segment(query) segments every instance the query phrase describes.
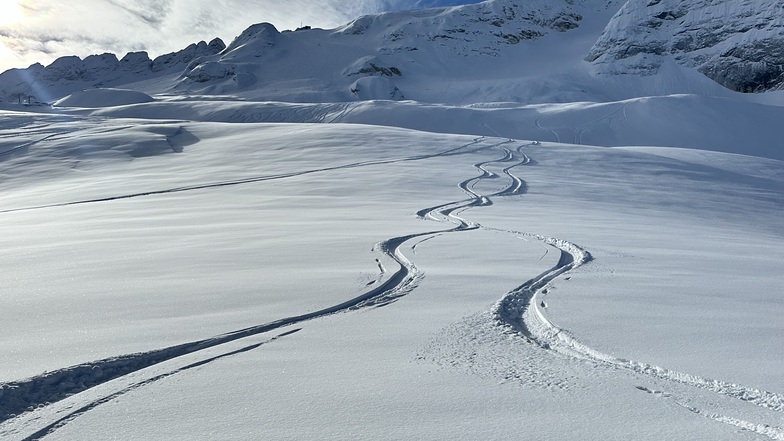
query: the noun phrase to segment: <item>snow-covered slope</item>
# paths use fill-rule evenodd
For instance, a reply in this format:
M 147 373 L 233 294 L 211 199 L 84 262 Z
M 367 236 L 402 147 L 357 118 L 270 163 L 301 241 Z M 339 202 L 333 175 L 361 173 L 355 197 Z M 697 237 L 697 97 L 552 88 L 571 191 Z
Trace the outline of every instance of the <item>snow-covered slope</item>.
M 783 319 L 780 264 L 784 256 L 780 214 L 784 204 L 783 161 L 734 154 L 654 147 L 614 149 L 433 133 L 357 124 L 274 124 L 167 121 L 6 112 L 2 114 L 0 169 L 0 257 L 0 352 L 0 438 L 11 440 L 136 439 L 635 439 L 781 440 Z
M 120 106 L 152 102 L 156 101 L 152 97 L 142 92 L 130 90 L 97 88 L 75 92 L 53 103 L 53 107 L 99 108 Z
M 347 103 L 295 103 L 228 101 L 197 101 L 180 99 L 96 110 L 88 113 L 94 116 L 118 118 L 167 119 L 253 123 L 260 122 L 314 123 L 354 123 L 400 127 L 432 132 L 515 138 L 603 146 L 665 146 L 712 150 L 778 159 L 784 159 L 784 150 L 780 141 L 784 136 L 784 127 L 777 122 L 784 120 L 784 107 L 766 105 L 729 99 L 691 95 L 640 98 L 602 103 L 583 102 L 560 104 L 521 105 L 513 103 L 492 103 L 457 106 L 426 104 L 409 101 L 367 101 Z
M 784 4 L 779 0 L 653 0 L 653 1 L 628 1 L 612 20 L 586 58 L 601 72 L 616 74 L 650 74 L 656 72 L 669 57 L 684 66 L 694 68 L 728 88 L 743 92 L 755 92 L 784 88 Z
M 491 0 L 475 5 L 363 17 L 339 29 L 280 32 L 268 23 L 252 26 L 225 48 L 216 43 L 152 62 L 143 54 L 72 59 L 0 75 L 0 90 L 10 83 L 40 97 L 70 95 L 51 106 L 0 105 L 0 440 L 157 439 L 631 440 L 784 440 L 784 303 L 782 299 L 784 248 L 784 109 L 781 92 L 742 94 L 718 85 L 683 60 L 662 54 L 656 69 L 611 76 L 601 69 L 628 62 L 601 55 L 590 64 L 584 60 L 621 7 L 616 0 Z M 725 11 L 691 0 L 680 4 L 704 5 L 692 23 L 704 25 L 708 13 L 747 12 L 770 2 L 741 2 Z M 663 31 L 678 27 L 659 13 Z M 674 3 L 646 0 L 651 8 Z M 19 82 L 37 71 L 34 83 Z

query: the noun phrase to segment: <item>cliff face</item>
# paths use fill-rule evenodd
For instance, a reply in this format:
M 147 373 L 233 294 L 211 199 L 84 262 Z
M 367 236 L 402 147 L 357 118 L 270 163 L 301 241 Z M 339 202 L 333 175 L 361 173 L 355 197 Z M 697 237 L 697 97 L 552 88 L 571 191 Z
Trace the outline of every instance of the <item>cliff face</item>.
M 784 3 L 779 0 L 634 0 L 626 3 L 613 18 L 586 58 L 600 73 L 621 74 L 642 74 L 655 73 L 668 56 L 679 64 L 693 68 L 726 87 L 741 92 L 758 92 L 784 88 Z

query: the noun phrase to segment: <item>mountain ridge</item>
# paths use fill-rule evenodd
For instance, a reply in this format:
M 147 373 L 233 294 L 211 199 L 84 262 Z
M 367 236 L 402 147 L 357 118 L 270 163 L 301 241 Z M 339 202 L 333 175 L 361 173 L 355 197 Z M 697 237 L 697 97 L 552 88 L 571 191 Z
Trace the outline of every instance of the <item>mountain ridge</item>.
M 775 0 L 744 0 L 738 7 L 729 1 L 690 0 L 689 6 L 673 0 L 655 0 L 646 3 L 600 0 L 527 1 L 490 0 L 476 4 L 366 15 L 336 29 L 302 29 L 281 32 L 268 22 L 250 26 L 227 46 L 219 39 L 193 44 L 184 49 L 150 60 L 145 52 L 129 53 L 119 60 L 113 54 L 60 58 L 45 68 L 38 63 L 26 69 L 13 69 L 0 74 L 0 99 L 4 101 L 39 101 L 48 103 L 73 92 L 88 88 L 125 86 L 151 94 L 198 95 L 229 95 L 251 100 L 301 102 L 333 102 L 411 99 L 424 102 L 460 104 L 500 101 L 527 103 L 619 100 L 650 94 L 692 93 L 694 87 L 709 94 L 724 95 L 730 91 L 760 92 L 784 88 L 784 24 L 774 14 L 780 9 Z M 728 11 L 738 12 L 741 17 L 703 30 L 699 25 L 716 22 Z M 692 70 L 701 73 L 707 79 L 682 83 Z
M 181 50 L 161 55 L 152 60 L 146 51 L 130 52 L 120 59 L 114 53 L 106 53 L 87 56 L 83 59 L 77 56 L 60 57 L 47 66 L 36 63 L 25 69 L 11 69 L 0 74 L 0 98 L 6 101 L 29 101 L 33 99 L 43 102 L 50 102 L 70 93 L 81 89 L 126 84 L 132 79 L 136 80 L 170 74 L 179 71 L 196 58 L 217 53 L 225 49 L 227 45 L 219 38 L 215 38 L 208 43 L 204 41 L 192 44 Z

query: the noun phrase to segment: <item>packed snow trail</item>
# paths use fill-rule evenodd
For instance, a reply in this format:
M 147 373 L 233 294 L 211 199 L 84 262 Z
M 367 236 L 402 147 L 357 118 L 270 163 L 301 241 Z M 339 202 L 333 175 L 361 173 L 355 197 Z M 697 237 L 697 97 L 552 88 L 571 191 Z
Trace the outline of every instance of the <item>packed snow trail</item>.
M 500 324 L 517 332 L 544 348 L 572 357 L 596 362 L 619 368 L 630 370 L 644 375 L 708 390 L 779 412 L 784 412 L 784 396 L 779 394 L 675 371 L 606 354 L 585 345 L 571 336 L 569 332 L 553 324 L 546 315 L 541 298 L 549 283 L 559 276 L 591 260 L 590 253 L 566 241 L 533 235 L 538 239 L 561 250 L 562 254 L 561 261 L 555 268 L 538 276 L 505 295 L 493 308 L 494 315 Z M 528 233 L 510 232 L 519 235 L 532 235 Z M 511 232 L 506 230 L 495 231 Z
M 553 279 L 578 266 L 569 258 L 565 260 L 563 256 L 570 254 L 577 257 L 578 261 L 585 258 L 580 249 L 569 250 L 570 244 L 557 242 L 552 244 L 562 249 L 562 262 L 565 266 L 558 270 L 544 273 L 510 292 L 493 307 L 494 316 L 502 327 L 510 329 L 543 348 L 567 356 L 583 360 L 588 360 L 615 369 L 627 370 L 644 376 L 706 390 L 777 412 L 784 412 L 784 396 L 779 394 L 675 371 L 648 364 L 616 357 L 591 348 L 578 341 L 565 330 L 553 324 L 546 315 L 541 297 Z M 784 440 L 784 428 L 754 423 L 739 419 L 706 411 L 685 403 L 683 400 L 667 395 L 679 405 L 696 414 L 766 436 L 774 440 Z M 638 386 L 641 391 L 653 393 L 650 389 Z

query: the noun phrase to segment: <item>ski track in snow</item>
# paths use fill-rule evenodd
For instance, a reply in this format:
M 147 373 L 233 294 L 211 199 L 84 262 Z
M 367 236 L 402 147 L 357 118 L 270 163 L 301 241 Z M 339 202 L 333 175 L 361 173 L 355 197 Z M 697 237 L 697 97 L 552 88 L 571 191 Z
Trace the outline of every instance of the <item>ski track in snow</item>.
M 421 272 L 399 251 L 402 245 L 412 239 L 432 236 L 448 232 L 476 229 L 462 220 L 453 228 L 391 238 L 376 245 L 374 249 L 394 260 L 400 266 L 394 273 L 387 274 L 382 264 L 378 261 L 381 274 L 375 283 L 376 287 L 353 299 L 321 310 L 235 331 L 199 341 L 187 343 L 149 352 L 120 356 L 66 368 L 21 381 L 0 384 L 0 435 L 11 434 L 1 424 L 34 409 L 40 409 L 86 390 L 164 362 L 248 337 L 272 331 L 279 328 L 341 312 L 367 307 L 379 307 L 388 305 L 411 291 L 415 287 Z M 147 196 L 238 185 L 344 169 L 412 161 L 470 153 L 494 147 L 499 144 L 482 145 L 484 138 L 477 138 L 473 142 L 439 153 L 394 159 L 360 162 L 338 166 L 271 176 L 258 177 L 140 193 L 5 210 L 0 213 L 36 210 L 104 202 Z M 40 439 L 87 410 L 123 394 L 110 394 L 105 398 L 69 413 L 23 439 L 28 440 Z M 379 284 L 385 275 L 387 279 Z
M 469 153 L 472 151 L 463 149 L 479 144 L 483 138 L 477 138 L 473 143 L 438 153 L 402 158 L 358 162 L 335 166 L 273 175 L 255 176 L 242 179 L 215 182 L 135 193 L 94 198 L 75 201 L 6 209 L 0 210 L 0 214 L 71 206 L 105 202 L 142 197 L 209 189 L 214 188 L 227 187 L 288 178 L 339 170 L 414 161 Z M 35 144 L 43 140 L 33 142 Z
M 459 216 L 469 208 L 493 206 L 493 198 L 525 195 L 527 183 L 513 173 L 512 169 L 533 163 L 522 149 L 539 144 L 519 144 L 515 151 L 507 147 L 511 140 L 498 144 L 482 145 L 482 137 L 472 143 L 439 153 L 405 158 L 361 162 L 312 170 L 173 188 L 169 189 L 56 204 L 2 210 L 0 213 L 43 209 L 245 184 L 352 168 L 473 153 L 500 147 L 504 157 L 473 164 L 481 174 L 457 184 L 469 198 L 419 210 L 418 218 L 453 224 L 450 228 L 395 237 L 377 244 L 374 249 L 395 261 L 399 268 L 390 274 L 377 258 L 380 275 L 376 281 L 368 284 L 376 287 L 353 299 L 321 310 L 223 334 L 215 337 L 149 352 L 121 356 L 58 370 L 25 380 L 0 385 L 0 435 L 20 435 L 16 429 L 2 427 L 20 418 L 31 418 L 22 430 L 34 432 L 21 438 L 26 441 L 41 439 L 86 412 L 129 392 L 176 374 L 223 358 L 252 350 L 300 330 L 296 329 L 243 348 L 203 359 L 105 393 L 102 398 L 59 411 L 54 421 L 39 421 L 32 410 L 45 408 L 68 397 L 169 360 L 291 325 L 341 312 L 389 305 L 413 290 L 422 276 L 421 272 L 401 251 L 403 244 L 419 239 L 412 247 L 413 253 L 423 243 L 446 234 L 482 229 L 537 240 L 561 253 L 556 265 L 508 293 L 491 308 L 490 315 L 500 333 L 517 335 L 545 351 L 615 369 L 622 369 L 643 376 L 702 389 L 778 412 L 784 412 L 784 397 L 778 394 L 678 372 L 647 364 L 615 357 L 588 347 L 551 322 L 544 311 L 546 305 L 542 299 L 552 281 L 592 260 L 589 251 L 565 240 L 530 233 L 485 227 Z M 698 415 L 776 440 L 784 440 L 784 429 L 764 424 L 758 424 L 702 410 L 668 393 L 637 386 L 640 391 L 674 400 L 676 404 Z M 475 190 L 481 180 L 495 180 L 502 177 L 488 169 L 489 164 L 509 164 L 501 170 L 507 184 L 492 194 L 484 195 Z M 515 376 L 531 374 L 530 370 L 521 369 Z
M 38 440 L 49 434 L 88 411 L 137 389 L 188 370 L 200 367 L 221 359 L 250 351 L 289 335 L 299 332 L 302 328 L 287 331 L 258 343 L 255 343 L 236 350 L 188 364 L 165 373 L 153 376 L 147 379 L 135 382 L 99 399 L 89 402 L 74 410 L 70 411 L 64 416 L 40 429 L 34 433 L 24 438 L 23 441 L 34 440 Z
M 592 257 L 588 251 L 566 240 L 530 233 L 485 227 L 475 223 L 470 223 L 458 218 L 463 225 L 523 237 L 534 238 L 559 251 L 561 255 L 556 265 L 507 294 L 493 306 L 491 312 L 498 326 L 521 336 L 544 349 L 577 359 L 586 360 L 602 365 L 623 369 L 645 376 L 702 389 L 778 412 L 784 412 L 784 396 L 770 392 L 675 371 L 602 353 L 579 342 L 566 331 L 553 324 L 546 315 L 546 303 L 541 299 L 553 280 L 591 261 Z M 505 157 L 473 165 L 482 174 L 460 183 L 459 187 L 474 200 L 465 204 L 453 203 L 418 211 L 419 217 L 440 221 L 455 219 L 455 213 L 472 207 L 492 205 L 492 197 L 521 195 L 527 192 L 526 182 L 510 172 L 515 168 L 533 162 L 522 151 L 525 145 L 520 145 L 516 151 L 523 159 L 503 169 L 503 173 L 512 183 L 504 189 L 489 196 L 478 195 L 474 186 L 479 180 L 498 176 L 485 168 L 488 164 L 515 161 L 515 155 L 504 146 Z M 702 410 L 677 400 L 677 404 L 699 415 L 777 440 L 784 440 L 784 429 L 763 424 L 758 424 Z

